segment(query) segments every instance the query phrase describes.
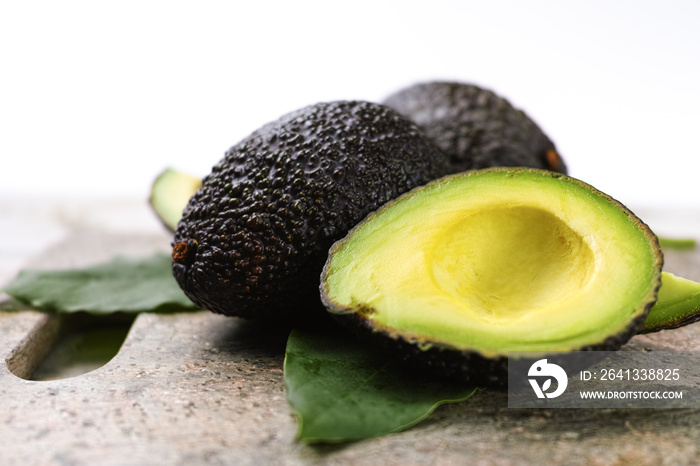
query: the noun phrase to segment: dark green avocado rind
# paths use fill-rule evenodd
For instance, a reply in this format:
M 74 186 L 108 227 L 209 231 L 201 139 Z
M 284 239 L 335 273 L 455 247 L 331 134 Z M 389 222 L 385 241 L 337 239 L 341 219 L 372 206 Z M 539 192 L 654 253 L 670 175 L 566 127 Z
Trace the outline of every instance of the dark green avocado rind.
M 340 101 L 312 105 L 288 114 L 256 131 L 227 151 L 223 159 L 215 166 L 186 206 L 173 239 L 173 273 L 181 287 L 196 305 L 217 313 L 248 318 L 290 320 L 322 310 L 318 295 L 318 278 L 330 246 L 370 212 L 406 191 L 443 175 L 449 170 L 446 158 L 415 124 L 388 107 L 368 102 Z
M 545 169 L 567 174 L 567 168 L 553 143 L 533 120 L 522 111 L 515 108 L 504 98 L 491 91 L 471 84 L 437 81 L 416 84 L 399 91 L 385 99 L 383 103 L 416 122 L 426 134 L 450 157 L 453 173 L 496 166 L 518 166 Z
M 410 367 L 460 382 L 501 388 L 507 385 L 508 356 L 488 356 L 481 353 L 477 349 L 463 350 L 442 342 L 429 344 L 412 337 L 403 335 L 395 329 L 385 328 L 370 321 L 367 317 L 372 314 L 372 310 L 365 307 L 353 308 L 338 305 L 329 298 L 326 281 L 332 257 L 364 222 L 384 209 L 390 209 L 392 204 L 412 195 L 414 189 L 383 206 L 349 231 L 347 235 L 332 245 L 321 275 L 319 288 L 321 300 L 333 319 L 363 340 L 401 361 Z M 664 261 L 663 254 L 657 237 L 647 225 L 620 202 L 582 181 L 563 174 L 536 169 L 520 168 L 491 168 L 486 171 L 536 171 L 553 178 L 565 177 L 604 197 L 628 215 L 649 240 L 655 257 L 658 274 L 656 281 L 642 302 L 640 312 L 619 332 L 571 351 L 613 351 L 619 349 L 641 330 L 648 315 L 657 298 L 661 284 L 661 272 Z M 545 351 L 539 351 L 537 359 L 546 357 L 556 361 L 562 352 L 552 351 L 550 355 Z M 449 176 L 430 183 L 443 183 Z M 468 172 L 451 176 L 470 176 Z

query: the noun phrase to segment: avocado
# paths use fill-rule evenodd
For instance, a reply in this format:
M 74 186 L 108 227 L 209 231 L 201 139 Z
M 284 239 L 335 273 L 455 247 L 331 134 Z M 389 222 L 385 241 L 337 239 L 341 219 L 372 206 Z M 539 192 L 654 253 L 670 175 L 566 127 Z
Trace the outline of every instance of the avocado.
M 700 283 L 663 271 L 661 276 L 662 286 L 659 290 L 657 300 L 651 309 L 639 333 L 649 333 L 682 327 L 700 321 Z M 150 204 L 158 217 L 170 231 L 174 231 L 179 220 L 182 212 L 189 199 L 201 185 L 201 178 L 168 168 L 155 178 L 151 188 Z M 693 239 L 684 239 L 680 240 L 658 237 L 661 247 L 689 249 L 696 247 L 697 242 Z
M 152 184 L 149 198 L 149 202 L 153 210 L 163 225 L 170 231 L 174 231 L 181 216 L 184 208 L 189 199 L 201 186 L 201 178 L 171 168 L 167 168 L 158 175 Z
M 515 108 L 505 99 L 492 91 L 470 84 L 455 82 L 432 81 L 413 85 L 391 95 L 382 102 L 395 109 L 418 124 L 423 130 L 450 158 L 454 173 L 468 170 L 499 166 L 540 168 L 567 174 L 567 167 L 552 142 L 531 118 L 522 111 Z
M 318 279 L 330 246 L 370 212 L 404 192 L 448 173 L 447 158 L 413 123 L 388 107 L 364 101 L 337 101 L 311 105 L 290 113 L 262 127 L 229 149 L 223 158 L 202 181 L 202 186 L 187 203 L 173 238 L 173 275 L 188 297 L 198 306 L 224 315 L 279 321 L 298 321 L 308 315 L 326 315 L 318 297 Z
M 321 300 L 337 321 L 414 365 L 469 383 L 497 385 L 505 379 L 508 351 L 538 351 L 541 357 L 578 350 L 616 350 L 640 329 L 657 297 L 664 258 L 656 236 L 642 221 L 616 200 L 579 180 L 547 170 L 520 168 L 492 168 L 451 175 L 412 190 L 378 209 L 332 246 L 320 279 Z
M 650 333 L 662 330 L 682 327 L 700 321 L 700 283 L 676 275 L 668 272 L 663 272 L 661 277 L 662 285 L 659 291 L 657 301 L 651 309 L 639 333 Z

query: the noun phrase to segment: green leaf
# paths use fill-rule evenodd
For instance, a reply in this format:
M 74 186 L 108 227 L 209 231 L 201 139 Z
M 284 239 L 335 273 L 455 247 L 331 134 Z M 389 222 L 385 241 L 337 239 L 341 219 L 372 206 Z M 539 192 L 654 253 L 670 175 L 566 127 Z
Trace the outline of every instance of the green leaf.
M 60 312 L 85 311 L 95 313 L 160 311 L 158 312 L 192 310 L 197 309 L 179 287 L 171 272 L 171 257 L 162 253 L 158 253 L 146 258 L 138 259 L 118 257 L 106 263 L 81 269 L 57 270 L 23 270 L 20 274 L 2 290 L 20 302 L 49 311 Z
M 692 238 L 678 238 L 658 237 L 660 245 L 663 249 L 676 250 L 691 250 L 697 248 L 697 241 Z
M 700 321 L 700 283 L 666 272 L 662 272 L 662 284 L 659 290 L 657 301 L 651 309 L 642 328 L 639 333 L 649 333 L 661 330 L 681 327 L 695 322 Z
M 466 400 L 478 389 L 410 373 L 391 360 L 372 350 L 351 335 L 332 331 L 313 331 L 296 329 L 292 332 L 288 340 L 285 360 L 284 375 L 288 401 L 297 415 L 299 424 L 298 439 L 307 443 L 332 443 L 365 439 L 403 430 L 414 425 L 425 418 L 440 404 Z

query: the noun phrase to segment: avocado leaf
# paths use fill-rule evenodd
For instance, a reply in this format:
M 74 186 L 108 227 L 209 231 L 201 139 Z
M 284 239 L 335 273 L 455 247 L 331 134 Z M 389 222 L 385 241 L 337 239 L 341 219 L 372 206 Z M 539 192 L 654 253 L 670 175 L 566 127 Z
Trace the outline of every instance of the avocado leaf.
M 408 372 L 392 360 L 378 352 L 373 351 L 353 336 L 344 332 L 327 330 L 319 331 L 295 329 L 288 339 L 284 368 L 284 376 L 288 401 L 298 418 L 299 428 L 297 434 L 299 440 L 306 443 L 337 443 L 365 439 L 403 430 L 412 426 L 424 419 L 440 404 L 466 400 L 475 393 L 478 389 Z
M 674 250 L 691 250 L 697 248 L 697 241 L 693 238 L 676 238 L 664 237 L 658 236 L 659 243 L 663 249 Z
M 680 277 L 668 272 L 663 272 L 661 276 L 662 285 L 658 293 L 657 301 L 651 309 L 642 328 L 639 333 L 649 333 L 661 330 L 681 327 L 695 322 L 700 321 L 700 283 Z
M 68 312 L 83 311 L 99 314 L 119 311 L 132 312 L 142 312 L 147 311 L 170 312 L 198 310 L 178 286 L 171 272 L 171 258 L 162 252 L 145 258 L 133 258 L 117 257 L 108 262 L 80 269 L 54 270 L 21 270 L 14 280 L 4 287 L 3 291 L 18 301 L 47 311 L 58 312 Z

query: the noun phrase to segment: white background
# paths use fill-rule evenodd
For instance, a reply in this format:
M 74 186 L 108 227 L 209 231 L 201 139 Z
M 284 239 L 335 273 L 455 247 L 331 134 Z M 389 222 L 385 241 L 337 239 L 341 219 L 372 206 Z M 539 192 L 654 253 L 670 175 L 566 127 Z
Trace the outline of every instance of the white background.
M 378 101 L 401 88 L 422 80 L 449 79 L 478 84 L 496 91 L 529 114 L 554 141 L 570 168 L 570 174 L 590 183 L 632 207 L 700 207 L 700 1 L 442 1 L 269 1 L 34 1 L 0 2 L 0 196 L 68 198 L 146 197 L 152 179 L 168 165 L 203 176 L 228 148 L 257 128 L 287 112 L 318 101 L 357 99 Z

